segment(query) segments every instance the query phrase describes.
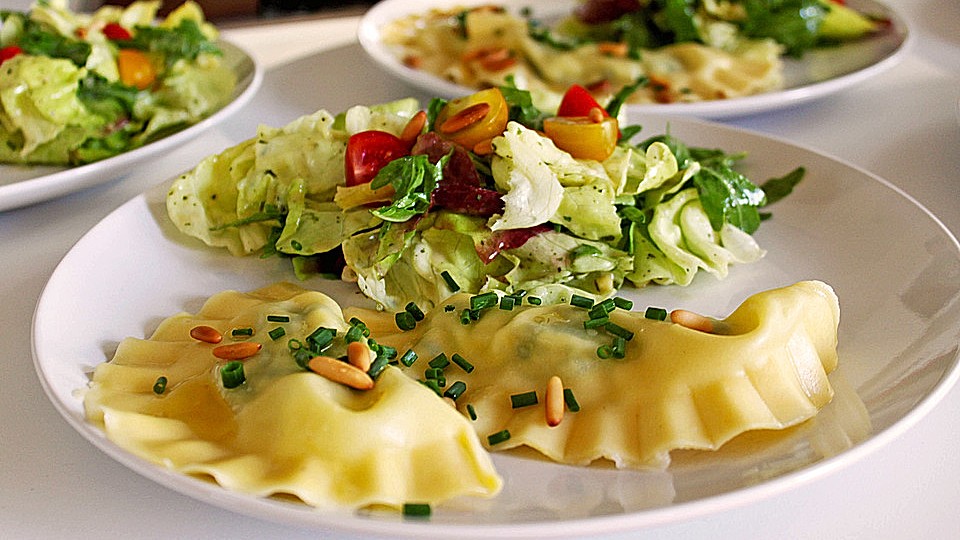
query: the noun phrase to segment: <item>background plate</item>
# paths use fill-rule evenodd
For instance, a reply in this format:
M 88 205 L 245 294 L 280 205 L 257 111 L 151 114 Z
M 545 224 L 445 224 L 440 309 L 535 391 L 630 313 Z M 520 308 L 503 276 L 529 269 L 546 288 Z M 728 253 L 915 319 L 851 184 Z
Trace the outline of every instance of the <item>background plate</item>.
M 223 60 L 237 75 L 237 85 L 229 103 L 208 117 L 185 129 L 136 149 L 96 162 L 71 168 L 47 166 L 36 166 L 0 165 L 0 211 L 11 209 L 47 200 L 117 179 L 134 167 L 186 143 L 238 111 L 254 96 L 262 81 L 263 71 L 246 52 L 229 42 L 219 41 L 219 45 L 224 53 Z
M 867 13 L 884 15 L 892 21 L 890 28 L 866 39 L 833 47 L 809 51 L 800 59 L 785 58 L 784 88 L 779 91 L 733 99 L 671 104 L 627 104 L 628 111 L 635 114 L 677 114 L 717 119 L 751 114 L 793 106 L 838 92 L 871 77 L 893 66 L 905 53 L 909 35 L 905 21 L 887 6 L 873 0 L 848 0 L 848 5 Z M 375 61 L 392 74 L 430 93 L 452 99 L 475 91 L 425 72 L 406 67 L 382 40 L 381 26 L 408 14 L 422 13 L 432 8 L 446 8 L 492 3 L 486 0 L 429 0 L 414 2 L 403 0 L 383 0 L 367 12 L 361 21 L 358 33 L 359 40 L 364 49 Z M 577 0 L 502 0 L 493 3 L 505 6 L 515 12 L 527 7 L 531 8 L 534 18 L 548 22 L 570 14 Z
M 330 532 L 361 532 L 394 537 L 546 537 L 629 531 L 717 512 L 789 490 L 848 465 L 891 441 L 928 412 L 956 381 L 960 333 L 960 246 L 939 221 L 898 189 L 865 171 L 804 148 L 744 131 L 690 120 L 644 117 L 645 135 L 669 131 L 690 144 L 749 152 L 741 170 L 760 181 L 803 164 L 808 177 L 789 198 L 769 208 L 775 216 L 763 224 L 755 237 L 770 253 L 758 263 L 734 268 L 724 282 L 702 274 L 690 287 L 656 287 L 624 290 L 642 308 L 647 305 L 694 309 L 713 316 L 725 316 L 749 294 L 806 279 L 820 279 L 834 286 L 841 301 L 840 368 L 831 378 L 837 391 L 835 400 L 812 421 L 778 434 L 757 433 L 738 438 L 716 453 L 676 453 L 673 465 L 663 472 L 619 471 L 605 465 L 586 468 L 555 465 L 523 453 L 494 454 L 494 462 L 505 478 L 504 493 L 490 501 L 457 501 L 436 511 L 429 522 L 404 521 L 395 514 L 358 515 L 352 512 L 319 511 L 286 501 L 247 496 L 152 465 L 119 448 L 85 420 L 79 391 L 95 366 L 109 359 L 124 336 L 147 337 L 163 318 L 181 311 L 196 311 L 206 297 L 226 289 L 249 290 L 280 279 L 294 280 L 285 260 L 234 257 L 182 237 L 167 220 L 163 201 L 167 183 L 123 205 L 84 236 L 58 265 L 41 296 L 34 318 L 33 343 L 36 369 L 49 399 L 74 429 L 108 455 L 150 479 L 202 501 L 253 516 Z M 307 283 L 346 304 L 364 301 L 351 285 L 317 279 Z

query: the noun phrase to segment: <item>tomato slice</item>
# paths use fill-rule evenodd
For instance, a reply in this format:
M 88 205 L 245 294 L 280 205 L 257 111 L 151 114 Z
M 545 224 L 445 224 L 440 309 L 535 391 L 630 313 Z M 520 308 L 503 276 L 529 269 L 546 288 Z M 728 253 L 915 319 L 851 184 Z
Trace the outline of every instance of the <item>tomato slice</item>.
M 470 95 L 449 101 L 438 114 L 434 124 L 441 137 L 454 142 L 469 150 L 474 150 L 480 145 L 502 134 L 508 122 L 509 108 L 501 91 L 495 87 L 479 91 Z
M 115 41 L 126 41 L 132 39 L 132 35 L 129 30 L 128 30 L 119 24 L 114 22 L 111 22 L 104 25 L 102 32 L 107 39 Z
M 22 53 L 23 52 L 21 48 L 15 45 L 11 45 L 6 47 L 0 48 L 0 64 Z
M 598 121 L 587 116 L 571 117 L 558 117 L 544 119 L 543 128 L 545 135 L 551 139 L 557 147 L 567 152 L 577 159 L 588 159 L 603 161 L 613 153 L 619 138 L 618 122 L 615 118 L 605 117 Z
M 596 108 L 600 109 L 603 113 L 605 117 L 609 116 L 605 109 L 601 106 L 587 89 L 579 85 L 572 85 L 565 93 L 558 108 L 557 117 L 583 117 L 589 115 L 591 109 Z
M 135 87 L 141 90 L 148 88 L 155 82 L 157 75 L 156 70 L 147 54 L 142 51 L 135 49 L 119 49 L 118 54 L 117 62 L 120 79 L 124 84 Z
M 391 133 L 375 130 L 369 130 L 354 134 L 348 140 L 345 157 L 345 171 L 346 185 L 351 186 L 369 183 L 384 166 L 395 159 L 408 155 L 410 149 L 409 145 Z

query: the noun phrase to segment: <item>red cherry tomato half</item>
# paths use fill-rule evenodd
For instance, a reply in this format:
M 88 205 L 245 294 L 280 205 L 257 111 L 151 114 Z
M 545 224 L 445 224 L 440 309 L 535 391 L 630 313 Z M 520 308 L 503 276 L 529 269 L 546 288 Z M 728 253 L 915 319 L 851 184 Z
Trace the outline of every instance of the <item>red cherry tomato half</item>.
M 591 109 L 598 108 L 602 111 L 605 117 L 609 116 L 605 109 L 600 105 L 587 89 L 579 85 L 572 85 L 566 92 L 562 99 L 557 112 L 557 116 L 562 117 L 579 117 L 588 116 Z
M 11 46 L 0 48 L 0 64 L 22 53 L 23 52 L 21 48 L 12 44 Z
M 124 41 L 132 39 L 132 35 L 129 30 L 117 23 L 112 22 L 105 25 L 102 30 L 103 35 L 112 41 Z
M 383 131 L 371 130 L 354 134 L 348 140 L 345 157 L 345 171 L 346 185 L 351 186 L 369 183 L 386 164 L 409 153 L 409 145 L 394 135 Z

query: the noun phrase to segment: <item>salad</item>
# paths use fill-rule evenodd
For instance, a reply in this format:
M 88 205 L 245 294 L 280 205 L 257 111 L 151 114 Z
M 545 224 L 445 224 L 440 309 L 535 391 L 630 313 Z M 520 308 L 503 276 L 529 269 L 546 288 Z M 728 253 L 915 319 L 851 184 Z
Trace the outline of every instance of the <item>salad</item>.
M 188 0 L 161 21 L 155 22 L 161 1 L 141 1 L 124 8 L 105 6 L 90 14 L 71 13 L 65 0 L 40 0 L 28 12 L 0 11 L 0 163 L 25 164 L 75 165 L 97 161 L 131 150 L 202 120 L 228 102 L 237 83 L 235 73 L 220 62 L 221 50 L 216 46 L 217 30 L 205 20 L 199 5 Z
M 631 103 L 680 103 L 737 98 L 778 90 L 784 86 L 784 57 L 799 57 L 813 48 L 830 46 L 871 35 L 888 26 L 882 15 L 863 14 L 843 4 L 843 0 L 585 0 L 567 8 L 539 6 L 560 15 L 559 21 L 548 20 L 532 6 L 521 3 L 519 12 L 497 4 L 419 11 L 390 22 L 381 29 L 384 42 L 406 66 L 472 89 L 503 85 L 508 77 L 514 78 L 518 87 L 533 91 L 535 102 L 544 108 L 553 108 L 567 87 L 577 82 L 605 99 L 626 86 L 642 80 L 642 85 L 631 95 Z
M 456 292 L 476 293 L 493 290 L 537 296 L 542 302 L 562 302 L 576 294 L 605 299 L 623 285 L 688 284 L 702 271 L 722 279 L 732 264 L 753 262 L 765 254 L 752 236 L 766 214 L 761 210 L 792 190 L 805 172 L 799 167 L 759 186 L 733 168 L 742 155 L 689 146 L 667 133 L 632 142 L 643 127 L 621 125 L 619 113 L 629 89 L 602 107 L 583 87 L 571 86 L 557 110 L 550 114 L 533 106 L 530 93 L 507 85 L 452 100 L 433 99 L 424 110 L 414 98 L 371 106 L 355 106 L 337 116 L 322 110 L 279 128 L 261 127 L 256 137 L 208 158 L 173 182 L 167 197 L 168 216 L 182 232 L 235 253 L 290 257 L 297 274 L 325 273 L 356 281 L 363 293 L 388 309 L 398 309 L 411 302 L 430 309 Z

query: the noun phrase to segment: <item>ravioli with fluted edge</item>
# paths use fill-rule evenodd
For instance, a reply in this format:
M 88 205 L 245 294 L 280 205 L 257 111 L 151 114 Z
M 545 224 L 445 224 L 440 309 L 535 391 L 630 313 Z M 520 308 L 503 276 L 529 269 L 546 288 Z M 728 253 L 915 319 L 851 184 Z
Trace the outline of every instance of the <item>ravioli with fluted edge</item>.
M 330 341 L 323 353 L 337 357 L 346 346 L 342 337 L 349 328 L 337 303 L 323 294 L 280 283 L 249 293 L 226 291 L 211 297 L 196 315 L 181 313 L 162 322 L 150 339 L 124 339 L 112 360 L 98 366 L 83 399 L 88 420 L 101 426 L 114 443 L 146 459 L 187 474 L 208 475 L 226 488 L 260 496 L 288 493 L 316 507 L 433 504 L 461 495 L 493 496 L 502 483 L 468 421 L 423 386 L 388 365 L 370 391 L 355 390 L 304 369 L 290 353 L 318 328 L 335 329 L 337 337 Z M 241 360 L 246 381 L 233 389 L 224 388 L 220 371 L 227 361 L 214 355 L 218 347 L 259 343 L 258 352 Z M 191 330 L 202 327 L 223 340 L 191 338 Z
M 347 315 L 363 318 L 379 342 L 417 353 L 419 360 L 406 369 L 409 376 L 424 378 L 440 354 L 449 361 L 455 353 L 470 372 L 451 361 L 443 373 L 448 388 L 459 381 L 465 385 L 456 402 L 461 410 L 475 418 L 473 423 L 482 440 L 493 450 L 527 445 L 558 462 L 582 465 L 605 458 L 621 467 L 660 468 L 668 466 L 672 449 L 715 450 L 734 437 L 749 430 L 782 429 L 808 420 L 832 399 L 833 391 L 826 375 L 837 367 L 838 300 L 831 287 L 819 281 L 806 281 L 753 295 L 723 321 L 711 321 L 712 332 L 645 317 L 644 312 L 614 309 L 606 315 L 615 326 L 591 325 L 594 310 L 567 304 L 536 307 L 526 302 L 508 311 L 497 304 L 473 319 L 461 318 L 471 299 L 463 295 L 450 300 L 449 307 L 436 309 L 409 331 L 399 331 L 390 314 L 348 310 Z M 545 420 L 547 381 L 557 376 L 579 410 L 573 413 L 568 402 L 562 421 L 553 428 Z M 619 333 L 632 338 L 622 343 L 622 354 L 601 358 Z

